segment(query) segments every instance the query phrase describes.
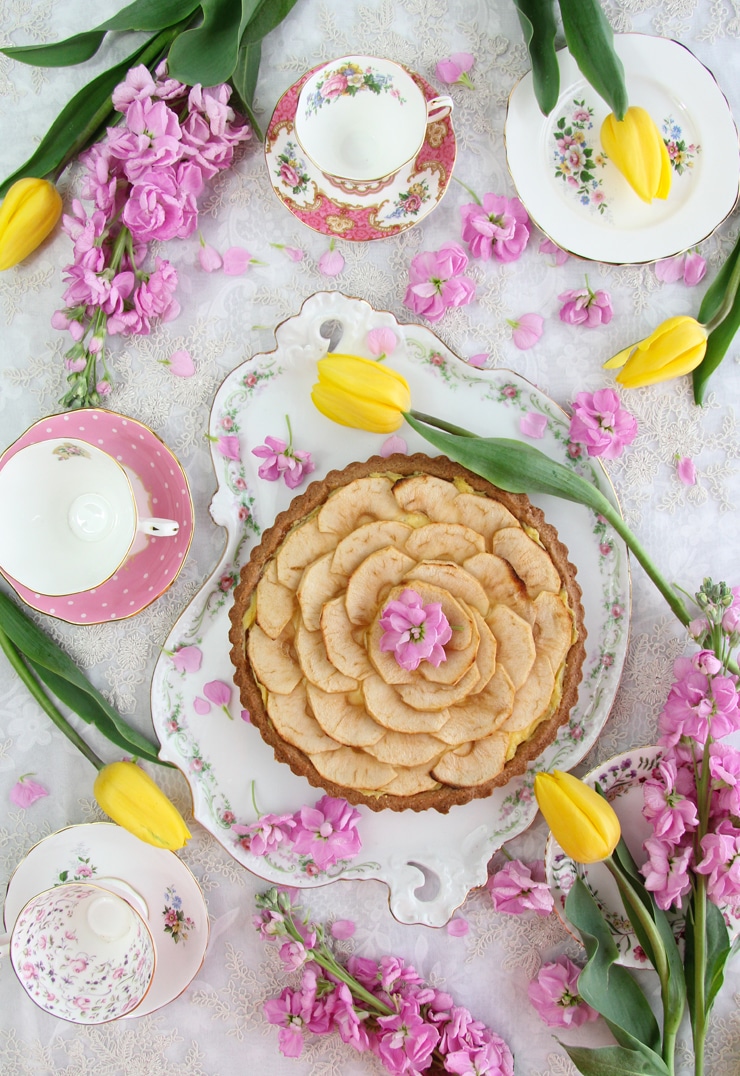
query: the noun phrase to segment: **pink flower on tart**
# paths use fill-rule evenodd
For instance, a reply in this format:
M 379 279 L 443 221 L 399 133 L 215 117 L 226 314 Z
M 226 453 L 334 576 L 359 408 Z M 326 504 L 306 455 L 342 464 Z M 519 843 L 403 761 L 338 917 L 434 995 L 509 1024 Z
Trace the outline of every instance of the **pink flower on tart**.
M 399 598 L 388 603 L 383 612 L 379 622 L 384 632 L 379 644 L 380 650 L 386 652 L 393 651 L 399 666 L 410 671 L 416 670 L 423 659 L 437 667 L 447 658 L 443 646 L 451 639 L 452 631 L 439 603 L 424 604 L 420 595 L 409 587 L 402 592 Z

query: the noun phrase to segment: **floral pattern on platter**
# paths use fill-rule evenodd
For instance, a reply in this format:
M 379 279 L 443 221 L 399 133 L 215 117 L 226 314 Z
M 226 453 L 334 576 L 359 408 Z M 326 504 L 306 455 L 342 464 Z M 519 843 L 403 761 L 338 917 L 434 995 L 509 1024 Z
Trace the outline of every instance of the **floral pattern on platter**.
M 370 64 L 363 70 L 358 64 L 346 63 L 339 67 L 328 70 L 325 76 L 316 83 L 316 89 L 307 99 L 305 105 L 305 114 L 306 118 L 317 113 L 326 104 L 344 97 L 355 97 L 358 93 L 368 91 L 377 95 L 388 93 L 397 99 L 401 105 L 407 103 L 394 83 L 393 76 L 375 71 Z
M 403 191 L 395 198 L 392 211 L 385 216 L 387 220 L 401 219 L 409 217 L 415 217 L 430 198 L 429 184 L 424 178 L 411 184 L 407 190 Z
M 184 913 L 182 905 L 182 899 L 177 893 L 174 886 L 168 886 L 164 895 L 164 907 L 162 914 L 164 921 L 164 932 L 170 936 L 175 944 L 187 942 L 189 934 L 195 927 L 195 921 Z
M 601 150 L 594 152 L 594 148 L 587 140 L 587 133 L 593 129 L 594 109 L 587 105 L 584 99 L 580 100 L 574 99 L 568 113 L 558 117 L 553 134 L 556 146 L 553 152 L 555 177 L 560 179 L 572 190 L 574 195 L 582 205 L 603 214 L 608 207 L 602 187 L 603 180 L 597 177 L 596 169 L 606 166 L 607 157 Z
M 81 457 L 90 458 L 90 453 L 77 444 L 67 442 L 58 446 L 52 450 L 52 454 L 56 456 L 59 460 L 66 460 L 75 457 Z
M 305 193 L 311 180 L 305 161 L 299 154 L 298 148 L 294 142 L 288 140 L 283 150 L 276 158 L 277 167 L 275 173 L 280 182 L 290 190 L 293 195 L 301 195 Z
M 701 146 L 693 143 L 686 143 L 681 126 L 670 116 L 664 119 L 662 126 L 662 134 L 668 153 L 672 168 L 678 175 L 682 175 L 685 171 L 694 167 L 695 163 L 695 158 L 701 151 Z

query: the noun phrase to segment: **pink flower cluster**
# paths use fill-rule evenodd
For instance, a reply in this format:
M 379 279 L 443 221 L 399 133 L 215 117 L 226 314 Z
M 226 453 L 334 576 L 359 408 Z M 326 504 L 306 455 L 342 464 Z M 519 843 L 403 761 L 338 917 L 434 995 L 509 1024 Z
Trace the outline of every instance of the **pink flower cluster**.
M 468 264 L 468 257 L 458 243 L 448 243 L 436 251 L 424 251 L 413 258 L 409 270 L 409 282 L 403 302 L 415 313 L 421 315 L 431 322 L 439 321 L 448 308 L 469 304 L 475 296 L 475 282 L 463 274 Z
M 508 862 L 488 879 L 487 885 L 494 908 L 497 912 L 512 914 L 521 914 L 528 911 L 533 911 L 544 918 L 551 913 L 554 903 L 552 893 L 544 877 L 544 866 L 540 863 L 526 864 L 517 859 Z
M 361 815 L 344 800 L 324 796 L 312 807 L 305 805 L 293 814 L 262 814 L 256 822 L 249 825 L 231 825 L 231 831 L 240 837 L 239 844 L 245 849 L 258 856 L 264 856 L 280 851 L 289 851 L 305 856 L 319 871 L 325 871 L 340 860 L 349 860 L 358 854 L 363 845 L 357 828 Z
M 613 310 L 609 293 L 604 290 L 593 291 L 586 280 L 585 288 L 566 291 L 558 296 L 563 305 L 560 311 L 560 320 L 567 324 L 580 325 L 587 327 L 595 327 L 608 324 L 611 320 L 613 315 Z
M 508 198 L 487 192 L 480 203 L 469 203 L 461 207 L 462 223 L 462 238 L 468 245 L 472 255 L 486 261 L 493 257 L 501 263 L 513 262 L 521 256 L 528 243 L 530 235 L 530 221 L 526 210 L 518 198 Z
M 455 1005 L 450 995 L 427 985 L 412 966 L 393 956 L 383 956 L 379 961 L 352 955 L 344 967 L 337 962 L 323 941 L 323 930 L 319 925 L 298 921 L 284 902 L 272 901 L 254 921 L 266 941 L 288 936 L 280 951 L 284 966 L 291 971 L 303 966 L 301 986 L 297 988 L 286 987 L 277 998 L 268 1000 L 263 1007 L 268 1022 L 279 1027 L 279 1046 L 284 1056 L 297 1057 L 302 1051 L 305 1033 L 324 1035 L 334 1032 L 359 1052 L 372 1052 L 392 1076 L 421 1076 L 433 1062 L 460 1076 L 513 1076 L 513 1057 L 505 1042 L 464 1008 Z
M 164 62 L 153 77 L 144 65 L 131 69 L 112 95 L 113 105 L 124 119 L 79 158 L 85 168 L 82 196 L 94 204 L 89 214 L 75 198 L 71 215 L 64 215 L 63 227 L 73 242 L 73 263 L 65 268 L 64 308 L 53 316 L 52 325 L 69 331 L 74 343 L 67 355 L 70 389 L 61 403 L 77 406 L 96 403 L 111 389 L 108 373 L 98 382 L 96 361 L 107 335 L 149 334 L 153 319 L 170 320 L 180 312 L 176 299 L 177 273 L 168 261 L 155 257 L 154 268 L 144 269 L 149 243 L 191 236 L 198 224 L 197 200 L 207 180 L 231 164 L 236 144 L 251 137 L 251 130 L 228 106 L 231 89 L 225 84 L 209 88 L 186 86 L 167 76 Z
M 382 613 L 379 624 L 383 632 L 378 649 L 384 652 L 393 651 L 399 667 L 413 672 L 424 660 L 437 667 L 448 658 L 443 646 L 452 638 L 452 630 L 439 602 L 424 604 L 420 594 L 409 587 L 400 594 L 399 598 L 388 603 Z
M 695 251 L 690 251 L 677 256 L 657 261 L 654 268 L 657 279 L 665 283 L 673 283 L 682 279 L 687 286 L 695 286 L 705 277 L 707 265 L 705 259 Z
M 293 449 L 292 443 L 279 438 L 267 436 L 264 444 L 252 450 L 252 454 L 264 460 L 258 470 L 259 477 L 269 481 L 276 481 L 282 478 L 288 488 L 295 489 L 301 484 L 306 476 L 316 470 L 309 451 Z
M 637 434 L 637 422 L 631 413 L 621 407 L 618 393 L 611 389 L 601 389 L 592 394 L 587 392 L 578 393 L 573 404 L 573 413 L 570 424 L 569 439 L 572 444 L 581 444 L 585 446 L 589 456 L 598 456 L 608 460 L 620 457 L 624 448 L 633 442 Z
M 652 826 L 652 835 L 644 842 L 648 858 L 642 869 L 647 889 L 653 892 L 658 906 L 664 909 L 679 904 L 692 887 L 692 872 L 707 877 L 707 897 L 718 905 L 733 905 L 740 910 L 740 827 L 736 824 L 740 815 L 740 750 L 720 740 L 740 730 L 737 677 L 727 674 L 713 650 L 701 650 L 690 658 L 680 657 L 674 664 L 675 681 L 659 719 L 660 744 L 665 750 L 650 779 L 645 782 L 643 813 Z M 733 588 L 730 602 L 721 614 L 728 627 L 722 629 L 736 647 L 740 622 L 740 588 Z M 701 618 L 691 623 L 692 631 L 702 634 Z
M 561 956 L 557 961 L 543 965 L 537 977 L 529 985 L 528 991 L 530 1000 L 545 1023 L 552 1027 L 578 1027 L 589 1021 L 597 1019 L 599 1014 L 581 998 L 578 992 L 578 981 L 581 969 L 567 957 Z

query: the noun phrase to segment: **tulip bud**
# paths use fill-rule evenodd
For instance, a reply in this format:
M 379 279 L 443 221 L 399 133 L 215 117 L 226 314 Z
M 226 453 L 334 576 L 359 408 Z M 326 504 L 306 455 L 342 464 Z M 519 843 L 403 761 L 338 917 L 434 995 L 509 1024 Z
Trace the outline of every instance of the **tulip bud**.
M 54 228 L 62 212 L 62 200 L 55 186 L 45 179 L 33 178 L 23 178 L 12 185 L 0 207 L 0 270 L 5 270 L 19 263 L 38 247 Z
M 99 772 L 94 783 L 94 795 L 100 807 L 115 822 L 140 839 L 159 848 L 174 850 L 182 848 L 191 835 L 179 811 L 146 772 L 133 762 L 121 761 L 104 766 Z
M 641 199 L 649 203 L 655 198 L 666 199 L 670 191 L 672 177 L 670 160 L 665 143 L 650 115 L 642 108 L 631 106 L 627 111 L 623 120 L 619 121 L 611 112 L 603 122 L 600 135 L 603 149 Z
M 708 332 L 707 328 L 695 319 L 688 316 L 676 316 L 666 320 L 647 338 L 624 349 L 603 365 L 607 369 L 623 367 L 617 378 L 617 382 L 628 388 L 640 387 L 687 374 L 696 368 L 702 360 L 706 351 Z
M 592 788 L 572 775 L 556 770 L 552 774 L 540 773 L 535 776 L 534 789 L 538 804 L 556 840 L 568 856 L 577 862 L 587 864 L 603 860 L 611 855 L 619 841 L 621 833 L 620 823 L 615 812 L 608 802 Z
M 382 363 L 351 355 L 331 354 L 320 360 L 317 365 L 319 381 L 312 389 L 311 398 L 318 410 L 327 417 L 341 425 L 378 433 L 390 433 L 399 428 L 403 421 L 403 412 L 409 410 L 411 401 L 409 386 L 402 376 Z

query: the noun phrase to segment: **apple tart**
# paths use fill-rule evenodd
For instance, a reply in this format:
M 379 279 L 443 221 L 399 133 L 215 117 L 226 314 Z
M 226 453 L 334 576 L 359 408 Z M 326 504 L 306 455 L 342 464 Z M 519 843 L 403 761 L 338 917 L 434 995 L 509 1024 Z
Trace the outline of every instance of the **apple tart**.
M 231 656 L 242 703 L 278 760 L 329 794 L 375 809 L 439 810 L 485 796 L 519 773 L 552 741 L 575 703 L 585 654 L 582 596 L 567 550 L 541 512 L 524 496 L 507 493 L 447 458 L 420 455 L 373 457 L 313 482 L 265 532 L 241 573 L 230 615 Z M 387 640 L 388 612 L 406 601 L 441 610 L 448 627 L 443 653 L 406 668 Z

